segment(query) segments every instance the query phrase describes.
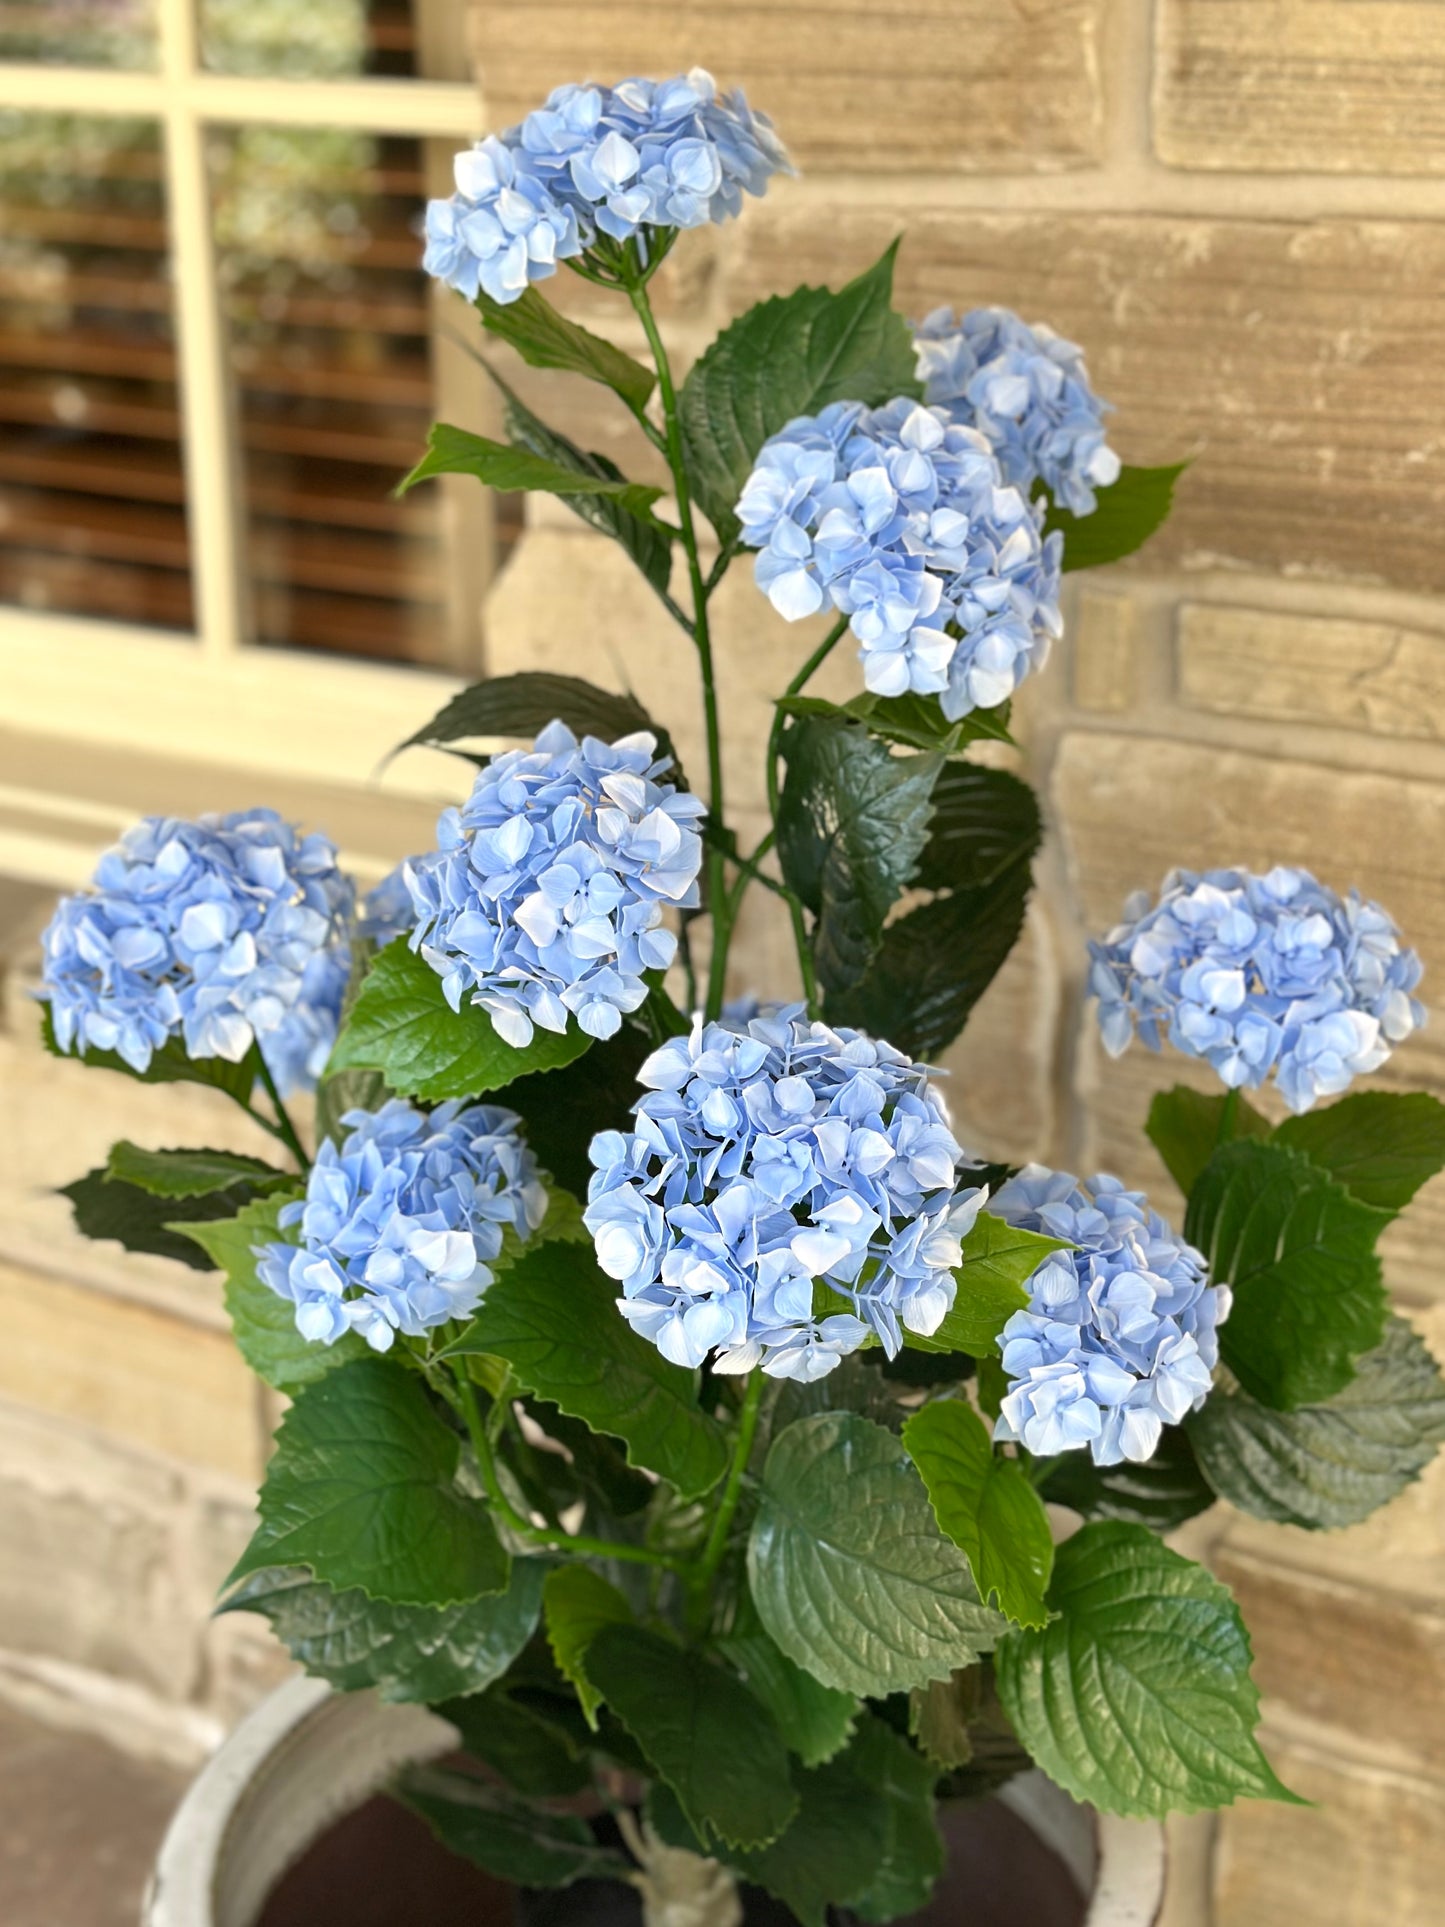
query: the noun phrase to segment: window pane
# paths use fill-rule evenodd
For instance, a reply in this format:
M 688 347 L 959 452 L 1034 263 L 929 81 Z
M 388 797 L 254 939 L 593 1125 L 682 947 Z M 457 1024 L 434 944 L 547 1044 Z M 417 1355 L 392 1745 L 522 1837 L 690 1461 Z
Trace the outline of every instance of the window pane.
M 158 37 L 154 0 L 0 0 L 0 60 L 152 70 L 158 65 Z
M 425 30 L 427 12 L 446 8 L 459 17 L 465 11 L 458 0 L 322 0 L 196 0 L 203 62 L 211 70 L 231 73 L 314 78 L 362 75 L 444 78 L 465 77 L 438 71 Z
M 0 603 L 185 628 L 192 623 L 162 150 L 159 129 L 147 121 L 0 112 Z
M 481 371 L 452 338 L 467 316 L 450 317 L 438 291 L 420 271 L 417 229 L 430 169 L 446 175 L 451 143 L 429 156 L 420 141 L 334 130 L 258 127 L 212 132 L 208 146 L 220 267 L 229 322 L 244 468 L 253 628 L 258 640 L 465 668 L 475 663 L 477 614 L 493 556 L 492 504 L 475 481 L 426 486 L 400 503 L 391 498 L 395 485 L 420 456 L 434 414 L 485 430 L 491 407 Z

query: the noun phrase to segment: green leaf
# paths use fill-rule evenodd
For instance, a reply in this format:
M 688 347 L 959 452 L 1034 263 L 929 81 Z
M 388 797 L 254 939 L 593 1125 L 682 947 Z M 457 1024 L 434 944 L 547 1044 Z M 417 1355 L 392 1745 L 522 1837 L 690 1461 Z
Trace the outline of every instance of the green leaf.
M 1242 1137 L 1261 1138 L 1270 1136 L 1270 1124 L 1239 1091 L 1229 1095 L 1206 1095 L 1179 1085 L 1152 1098 L 1145 1129 L 1186 1200 L 1218 1147 Z
M 565 1887 L 582 1878 L 624 1879 L 631 1865 L 621 1855 L 599 1846 L 584 1821 L 570 1814 L 552 1812 L 463 1773 L 427 1766 L 407 1769 L 396 1786 L 397 1798 L 423 1818 L 441 1844 L 498 1878 L 526 1887 Z
M 679 397 L 686 461 L 698 501 L 724 543 L 737 536 L 735 505 L 763 443 L 795 416 L 814 414 L 833 401 L 851 399 L 877 406 L 898 396 L 920 394 L 911 329 L 891 308 L 896 241 L 875 265 L 838 292 L 807 288 L 757 304 L 721 333 L 690 371 Z
M 474 1096 L 501 1089 L 523 1074 L 554 1069 L 583 1055 L 593 1041 L 573 1023 L 562 1036 L 539 1028 L 527 1048 L 518 1050 L 499 1036 L 485 1010 L 465 1000 L 459 1013 L 451 1010 L 442 989 L 442 980 L 402 936 L 393 940 L 379 955 L 335 1044 L 327 1070 L 360 1069 L 380 1071 L 392 1091 L 431 1100 Z
M 916 882 L 941 894 L 889 924 L 870 970 L 857 987 L 827 1002 L 829 1021 L 855 1024 L 922 1060 L 938 1055 L 957 1037 L 977 1001 L 1004 962 L 1022 930 L 1032 878 L 1030 865 L 1043 833 L 1036 799 L 1027 785 L 1001 771 L 951 762 L 933 792 L 938 815 L 921 859 Z
M 1189 1434 L 1206 1478 L 1220 1496 L 1257 1517 L 1311 1529 L 1344 1527 L 1364 1519 L 1418 1478 L 1445 1439 L 1445 1382 L 1426 1344 L 1403 1318 L 1388 1317 L 1382 1344 L 1359 1359 L 1354 1379 L 1327 1401 L 1288 1412 L 1275 1411 L 1241 1391 L 1217 1391 L 1188 1422 Z
M 830 1412 L 796 1422 L 776 1437 L 767 1456 L 760 1502 L 748 1546 L 748 1569 L 752 1595 L 766 1630 L 786 1655 L 826 1684 L 846 1692 L 878 1697 L 943 1677 L 993 1644 L 1008 1622 L 982 1605 L 967 1560 L 938 1530 L 924 1487 L 893 1434 L 849 1412 Z
M 579 678 L 538 671 L 489 678 L 466 687 L 398 747 L 398 751 L 414 745 L 437 747 L 468 739 L 514 739 L 530 742 L 550 721 L 559 720 L 580 737 L 591 734 L 609 742 L 645 730 L 658 738 L 660 754 L 673 754 L 669 737 L 633 696 L 607 691 Z
M 1249 1393 L 1283 1411 L 1326 1400 L 1354 1377 L 1355 1359 L 1381 1342 L 1387 1304 L 1374 1245 L 1388 1215 L 1359 1202 L 1302 1154 L 1272 1142 L 1244 1139 L 1220 1148 L 1195 1184 L 1186 1217 L 1186 1237 L 1206 1254 L 1213 1279 L 1234 1287 L 1234 1305 L 1221 1333 L 1221 1356 Z
M 982 1665 L 956 1670 L 946 1681 L 935 1681 L 922 1688 L 914 1688 L 909 1697 L 909 1733 L 927 1759 L 943 1773 L 969 1765 L 975 1756 L 971 1726 L 980 1714 Z
M 889 1843 L 889 1814 L 874 1788 L 856 1773 L 846 1757 L 794 1775 L 799 1810 L 788 1827 L 771 1845 L 758 1852 L 729 1855 L 731 1863 L 747 1880 L 771 1893 L 806 1927 L 828 1927 L 831 1905 L 844 1905 L 863 1892 L 880 1871 Z
M 945 720 L 936 698 L 913 694 L 886 699 L 866 692 L 841 705 L 805 694 L 785 695 L 776 704 L 783 715 L 837 721 L 858 720 L 866 724 L 872 734 L 887 741 L 952 757 L 961 753 L 974 741 L 994 741 L 1014 745 L 1008 729 L 1010 706 L 1008 700 L 990 710 L 974 710 L 954 724 Z
M 1064 1242 L 1015 1227 L 986 1212 L 981 1212 L 962 1242 L 963 1262 L 955 1272 L 958 1289 L 954 1304 L 930 1339 L 905 1331 L 905 1346 L 922 1350 L 963 1351 L 977 1357 L 999 1353 L 999 1335 L 1010 1316 L 1029 1305 L 1027 1281 L 1052 1252 L 1068 1248 Z
M 1005 1710 L 1036 1762 L 1065 1792 L 1106 1812 L 1145 1817 L 1220 1808 L 1241 1797 L 1295 1801 L 1278 1780 L 1257 1744 L 1258 1691 L 1250 1677 L 1250 1642 L 1231 1594 L 1205 1570 L 1166 1548 L 1147 1528 L 1116 1521 L 1086 1526 L 1059 1548 L 1048 1603 L 1059 1616 L 1044 1629 L 1014 1632 L 1000 1642 L 995 1659 L 998 1690 Z
M 1427 1093 L 1360 1092 L 1303 1115 L 1288 1118 L 1274 1131 L 1274 1141 L 1307 1156 L 1311 1162 L 1326 1170 L 1360 1202 L 1395 1213 L 1408 1204 L 1422 1185 L 1445 1167 L 1445 1105 Z
M 790 1660 L 763 1630 L 754 1613 L 747 1612 L 744 1627 L 719 1642 L 717 1648 L 771 1714 L 788 1748 L 809 1768 L 833 1758 L 848 1742 L 860 1711 L 858 1696 L 829 1687 Z
M 693 1650 L 683 1650 L 662 1636 L 635 1626 L 614 1625 L 596 1632 L 586 1650 L 587 1676 L 675 1794 L 689 1823 L 703 1840 L 716 1836 L 733 1847 L 762 1846 L 782 1832 L 797 1810 L 798 1800 L 791 1787 L 787 1750 L 768 1712 L 738 1679 Z
M 846 1759 L 853 1772 L 869 1786 L 886 1819 L 884 1856 L 865 1893 L 851 1899 L 852 1910 L 864 1923 L 890 1922 L 924 1907 L 946 1860 L 935 1817 L 934 1767 L 879 1718 L 867 1716 Z
M 295 1306 L 257 1278 L 255 1248 L 275 1243 L 296 1243 L 295 1230 L 283 1230 L 277 1221 L 285 1198 L 269 1197 L 252 1202 L 236 1215 L 209 1225 L 191 1227 L 189 1235 L 203 1248 L 214 1265 L 226 1274 L 225 1305 L 241 1355 L 264 1382 L 291 1396 L 343 1364 L 371 1356 L 363 1339 L 352 1331 L 330 1346 L 305 1339 L 295 1327 Z
M 1174 484 L 1188 464 L 1182 463 L 1152 468 L 1124 466 L 1116 482 L 1097 492 L 1097 507 L 1091 515 L 1078 516 L 1050 502 L 1044 526 L 1045 535 L 1059 529 L 1064 535 L 1064 573 L 1106 565 L 1137 551 L 1165 520 L 1171 509 Z
M 498 1772 L 514 1791 L 530 1798 L 557 1798 L 575 1794 L 592 1785 L 592 1768 L 584 1753 L 578 1751 L 564 1731 L 528 1705 L 515 1702 L 500 1685 L 478 1694 L 452 1699 L 434 1706 L 434 1710 L 457 1728 L 467 1754 Z
M 372 1358 L 349 1362 L 303 1390 L 281 1423 L 259 1502 L 260 1523 L 227 1584 L 266 1567 L 300 1565 L 336 1589 L 358 1588 L 369 1597 L 400 1605 L 446 1606 L 502 1591 L 508 1583 L 508 1562 L 485 1508 L 465 1495 L 454 1482 L 460 1452 L 457 1437 L 432 1407 L 419 1379 L 399 1364 Z
M 789 723 L 781 745 L 788 769 L 777 818 L 778 853 L 785 880 L 815 917 L 812 942 L 820 984 L 829 992 L 844 992 L 862 980 L 880 942 L 887 914 L 913 876 L 928 835 L 931 791 L 943 765 L 937 756 L 896 756 L 861 724 L 804 719 Z
M 1037 1627 L 1047 1622 L 1044 1598 L 1053 1564 L 1053 1544 L 1046 1510 L 1017 1461 L 995 1453 L 989 1427 L 966 1401 L 955 1398 L 927 1403 L 904 1424 L 903 1443 L 923 1479 L 940 1529 L 966 1554 L 981 1596 L 1021 1626 Z
M 242 1184 L 231 1190 L 187 1199 L 159 1198 L 143 1188 L 116 1180 L 98 1168 L 59 1190 L 72 1204 L 77 1229 L 87 1238 L 117 1241 L 128 1250 L 167 1257 L 200 1271 L 213 1268 L 202 1239 L 191 1232 L 208 1221 L 227 1219 L 257 1193 L 254 1185 Z
M 616 1520 L 644 1511 L 654 1498 L 656 1486 L 646 1474 L 629 1466 L 619 1445 L 604 1434 L 593 1432 L 586 1424 L 563 1413 L 549 1402 L 529 1398 L 523 1402 L 530 1415 L 547 1435 L 565 1448 L 571 1459 L 570 1471 L 576 1486 Z M 556 1234 L 544 1223 L 539 1235 L 549 1240 Z M 584 1232 L 581 1242 L 590 1243 L 590 1235 Z
M 297 1184 L 295 1172 L 284 1172 L 260 1159 L 232 1152 L 207 1149 L 150 1150 L 123 1139 L 111 1147 L 105 1173 L 110 1179 L 138 1187 L 160 1198 L 191 1198 L 245 1186 L 255 1193 Z
M 218 1089 L 242 1104 L 248 1101 L 259 1074 L 259 1055 L 254 1044 L 239 1064 L 218 1057 L 190 1058 L 180 1038 L 171 1036 L 161 1048 L 154 1052 L 146 1072 L 138 1072 L 117 1053 L 90 1047 L 85 1052 L 61 1050 L 55 1038 L 51 1008 L 47 1002 L 41 1007 L 41 1039 L 44 1049 L 53 1056 L 117 1072 L 144 1083 L 189 1082 Z
M 524 1119 L 526 1138 L 542 1169 L 577 1196 L 585 1196 L 593 1170 L 587 1153 L 593 1136 L 604 1129 L 630 1129 L 630 1110 L 638 1096 L 637 1071 L 657 1042 L 646 1028 L 626 1019 L 614 1037 L 594 1043 L 580 1058 L 559 1070 L 522 1077 L 507 1087 L 506 1104 Z
M 1085 1450 L 1065 1452 L 1042 1480 L 1038 1489 L 1043 1499 L 1078 1511 L 1087 1520 L 1115 1519 L 1143 1525 L 1160 1534 L 1169 1532 L 1214 1504 L 1215 1494 L 1201 1472 L 1187 1433 L 1179 1426 L 1167 1426 L 1153 1456 L 1145 1463 L 1124 1462 L 1101 1468 Z
M 385 1700 L 431 1704 L 482 1691 L 502 1677 L 536 1630 L 548 1566 L 541 1559 L 513 1559 L 507 1590 L 442 1609 L 397 1605 L 371 1599 L 359 1590 L 337 1591 L 297 1569 L 263 1569 L 246 1578 L 219 1611 L 257 1611 L 269 1620 L 276 1635 L 303 1669 L 346 1693 L 374 1687 Z
M 328 1138 L 339 1145 L 345 1134 L 341 1119 L 352 1110 L 378 1111 L 390 1095 L 384 1079 L 376 1071 L 334 1070 L 328 1063 L 318 1080 L 313 1126 L 318 1147 Z M 343 1030 L 377 954 L 377 947 L 371 940 L 353 932 L 348 980 L 342 999 L 338 1028 Z
M 617 1309 L 615 1285 L 603 1275 L 590 1252 L 572 1243 L 531 1244 L 489 1289 L 474 1319 L 445 1355 L 490 1354 L 507 1360 L 522 1388 L 625 1444 L 630 1464 L 643 1466 L 670 1482 L 684 1498 L 697 1498 L 714 1486 L 726 1468 L 727 1448 L 719 1425 L 698 1407 L 693 1376 L 663 1359 L 656 1348 L 632 1331 Z
M 485 328 L 512 347 L 531 366 L 578 374 L 613 389 L 635 413 L 644 407 L 655 384 L 655 374 L 623 351 L 565 317 L 547 301 L 535 286 L 529 286 L 518 300 L 504 305 L 480 291 L 474 302 Z
M 548 1577 L 544 1592 L 544 1609 L 548 1641 L 560 1672 L 574 1687 L 589 1727 L 597 1730 L 597 1710 L 603 1697 L 590 1682 L 585 1667 L 586 1650 L 594 1637 L 606 1626 L 631 1623 L 633 1615 L 626 1599 L 618 1589 L 589 1568 L 574 1563 L 558 1567 Z
M 399 485 L 395 493 L 402 495 L 422 481 L 448 472 L 470 474 L 488 486 L 501 491 L 542 491 L 562 497 L 584 495 L 613 497 L 634 515 L 645 516 L 663 491 L 657 487 L 585 472 L 507 443 L 500 443 L 445 423 L 434 423 L 429 432 L 427 453 Z

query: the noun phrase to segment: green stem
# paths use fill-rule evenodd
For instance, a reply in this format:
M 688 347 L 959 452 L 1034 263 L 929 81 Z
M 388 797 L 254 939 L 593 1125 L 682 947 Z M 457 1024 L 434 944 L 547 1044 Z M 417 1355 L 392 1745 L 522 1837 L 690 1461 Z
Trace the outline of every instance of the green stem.
M 310 1172 L 311 1159 L 285 1108 L 272 1074 L 259 1047 L 256 1051 L 259 1078 L 267 1093 L 276 1113 L 276 1125 L 272 1133 L 284 1143 L 296 1159 L 303 1173 Z M 258 1122 L 264 1122 L 248 1103 L 245 1107 Z
M 694 1633 L 701 1632 L 712 1587 L 726 1550 L 728 1536 L 740 1498 L 744 1476 L 756 1435 L 766 1381 L 763 1373 L 755 1370 L 747 1377 L 732 1459 L 720 1501 L 700 1561 L 689 1581 L 690 1598 L 689 1617 Z
M 686 469 L 675 385 L 667 352 L 643 282 L 632 282 L 627 289 L 648 341 L 657 372 L 663 413 L 665 449 L 674 487 L 693 604 L 692 636 L 697 650 L 702 683 L 708 766 L 710 818 L 716 832 L 725 830 L 725 818 L 721 734 L 707 602 L 709 589 L 701 566 L 690 486 Z M 724 855 L 713 838 L 708 847 L 708 905 L 712 919 L 712 946 L 705 1011 L 708 1020 L 717 1018 L 722 1007 L 731 924 Z
M 648 1548 L 616 1543 L 537 1526 L 516 1510 L 504 1492 L 497 1471 L 492 1444 L 478 1408 L 475 1389 L 461 1370 L 452 1372 L 459 1404 L 490 1504 L 516 1534 L 534 1544 L 628 1562 L 669 1566 L 674 1563 L 668 1556 Z

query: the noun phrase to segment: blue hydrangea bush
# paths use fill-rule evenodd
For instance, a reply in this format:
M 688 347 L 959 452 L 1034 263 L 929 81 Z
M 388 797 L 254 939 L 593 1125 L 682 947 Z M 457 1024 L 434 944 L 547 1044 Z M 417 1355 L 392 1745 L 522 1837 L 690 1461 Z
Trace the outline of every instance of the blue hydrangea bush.
M 639 699 L 558 674 L 517 674 L 468 687 L 408 741 L 467 750 L 473 780 L 420 851 L 360 901 L 331 844 L 264 811 L 137 825 L 45 934 L 43 1029 L 52 1050 L 133 1078 L 209 1083 L 272 1135 L 277 1159 L 123 1143 L 68 1190 L 82 1231 L 221 1271 L 240 1349 L 289 1405 L 225 1609 L 263 1613 L 300 1663 L 335 1686 L 435 1706 L 458 1727 L 466 1763 L 411 1771 L 396 1790 L 456 1850 L 523 1887 L 644 1879 L 665 1847 L 704 1863 L 721 1921 L 758 1888 L 809 1927 L 910 1917 L 941 1873 L 940 1804 L 985 1794 L 1032 1763 L 1098 1809 L 1147 1818 L 1289 1795 L 1258 1744 L 1248 1639 L 1228 1590 L 1164 1539 L 1216 1500 L 1310 1531 L 1355 1523 L 1417 1478 L 1445 1435 L 1445 1384 L 1382 1288 L 1379 1236 L 1445 1161 L 1445 1107 L 1395 1088 L 1351 1092 L 1423 1023 L 1419 961 L 1383 908 L 1294 867 L 1172 872 L 1080 956 L 1108 1054 L 1140 1042 L 1195 1059 L 1193 1081 L 1155 1097 L 1147 1133 L 1187 1202 L 1179 1224 L 1114 1175 L 1004 1166 L 956 1136 L 937 1063 L 1020 935 L 1042 823 L 1030 787 L 1000 764 L 1013 692 L 1047 667 L 1065 573 L 1129 555 L 1164 519 L 1177 470 L 1122 467 L 1078 346 L 996 307 L 907 320 L 892 307 L 893 250 L 841 288 L 782 292 L 734 320 L 678 383 L 652 309 L 652 277 L 688 229 L 733 218 L 789 164 L 769 121 L 701 73 L 571 87 L 456 161 L 456 193 L 428 210 L 425 265 L 472 307 L 485 343 L 602 386 L 653 446 L 656 475 L 635 481 L 536 417 L 496 373 L 506 440 L 440 424 L 407 486 L 445 472 L 552 494 L 623 549 L 677 622 L 676 650 L 696 664 L 705 750 L 695 768 Z M 752 849 L 729 826 L 710 604 L 733 565 L 801 635 L 781 664 L 763 760 L 770 824 Z M 793 977 L 728 1004 L 730 942 L 749 893 L 766 894 L 796 954 Z M 541 291 L 560 272 L 610 292 L 645 360 L 579 325 Z M 856 694 L 834 705 L 808 686 L 836 648 L 857 653 Z

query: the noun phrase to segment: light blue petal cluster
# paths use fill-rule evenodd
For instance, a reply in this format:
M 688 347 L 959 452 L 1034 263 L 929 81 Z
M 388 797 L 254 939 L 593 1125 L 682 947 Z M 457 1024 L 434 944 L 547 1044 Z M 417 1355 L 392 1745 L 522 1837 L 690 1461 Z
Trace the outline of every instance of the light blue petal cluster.
M 553 722 L 537 738 L 533 748 L 500 754 L 480 771 L 468 801 L 438 820 L 439 849 L 408 861 L 403 871 L 413 908 L 411 944 L 440 976 L 453 1010 L 466 998 L 486 1009 L 501 1037 L 519 1049 L 530 1043 L 535 1025 L 561 1034 L 571 1013 L 588 1036 L 608 1038 L 647 997 L 644 973 L 669 967 L 678 939 L 661 925 L 665 907 L 697 908 L 702 846 L 695 824 L 706 808 L 699 799 L 663 780 L 671 759 L 657 759 L 655 737 L 640 731 L 609 745 L 589 736 L 581 742 L 560 722 Z
M 1272 1074 L 1287 1105 L 1297 1113 L 1347 1088 L 1355 1076 L 1378 1069 L 1396 1045 L 1425 1023 L 1425 1008 L 1412 994 L 1423 974 L 1419 955 L 1401 944 L 1397 927 L 1384 910 L 1353 891 L 1344 900 L 1306 871 L 1278 866 L 1263 877 L 1244 870 L 1174 871 L 1167 876 L 1157 902 L 1139 892 L 1125 905 L 1125 920 L 1091 946 L 1091 982 L 1105 1048 L 1117 1057 L 1137 1034 L 1156 1051 L 1164 1035 L 1177 1049 L 1208 1061 L 1228 1088 L 1256 1089 Z
M 1217 1326 L 1229 1315 L 1229 1287 L 1208 1284 L 1203 1255 L 1179 1238 L 1143 1197 L 1106 1174 L 1085 1180 L 1030 1164 L 1003 1185 L 991 1202 L 990 1211 L 1020 1228 L 1065 1240 L 1076 1248 L 1052 1254 L 1029 1279 L 1030 1309 L 1014 1313 L 1001 1332 L 1003 1368 L 1010 1381 L 994 1436 L 1020 1443 L 1040 1458 L 1087 1446 L 1098 1465 L 1148 1460 L 1158 1445 L 1164 1423 L 1177 1424 L 1209 1394 L 1218 1353 Z
M 937 695 L 949 720 L 1004 702 L 1030 672 L 1041 667 L 1060 628 L 1058 605 L 1062 537 L 1041 535 L 1043 511 L 1004 479 L 989 443 L 977 430 L 952 422 L 945 411 L 902 398 L 876 410 L 844 401 L 789 423 L 763 446 L 736 508 L 746 543 L 758 549 L 755 577 L 775 609 L 789 621 L 812 615 L 828 603 L 849 617 L 869 690 L 881 696 Z
M 308 1340 L 329 1344 L 355 1330 L 378 1352 L 389 1349 L 397 1332 L 414 1338 L 474 1310 L 494 1276 L 488 1261 L 498 1258 L 507 1229 L 524 1241 L 542 1222 L 549 1200 L 515 1114 L 496 1107 L 446 1102 L 428 1113 L 396 1098 L 374 1113 L 354 1110 L 341 1119 L 350 1132 L 339 1149 L 331 1139 L 324 1140 L 308 1178 L 306 1196 L 282 1207 L 280 1225 L 301 1224 L 302 1243 L 256 1246 L 257 1276 L 295 1308 L 296 1329 Z
M 336 848 L 321 834 L 302 835 L 273 811 L 258 809 L 185 821 L 154 816 L 137 823 L 99 862 L 91 888 L 61 900 L 43 939 L 43 990 L 61 1050 L 113 1050 L 140 1073 L 169 1038 L 179 1036 L 189 1057 L 242 1060 L 255 1040 L 282 1092 L 313 1088 L 334 1039 L 349 968 L 354 885 L 338 868 Z
M 1097 505 L 1094 490 L 1117 481 L 1121 462 L 1106 442 L 1103 417 L 1112 407 L 1092 392 L 1081 348 L 1042 325 L 1031 327 L 1005 308 L 981 308 L 955 318 L 950 307 L 937 309 L 915 328 L 917 364 L 927 403 L 943 407 L 950 419 L 980 430 L 994 449 L 1006 480 L 1029 494 L 1041 479 L 1059 504 L 1080 515 L 1091 514 Z
M 766 116 L 752 112 L 740 90 L 720 95 L 710 74 L 699 68 L 666 81 L 632 78 L 611 87 L 573 84 L 561 87 L 523 121 L 455 159 L 456 195 L 428 204 L 425 268 L 474 300 L 479 286 L 497 302 L 513 302 L 531 282 L 555 272 L 556 263 L 582 253 L 600 234 L 620 243 L 637 237 L 647 259 L 647 230 L 689 229 L 737 215 L 745 192 L 761 196 L 773 174 L 792 171 L 785 151 Z
M 401 935 L 410 937 L 415 928 L 417 918 L 406 876 L 407 862 L 421 862 L 421 857 L 413 857 L 398 864 L 367 893 L 362 901 L 358 925 L 359 934 L 379 949 Z
M 690 1036 L 665 1043 L 642 1064 L 635 1131 L 598 1133 L 589 1153 L 595 1168 L 584 1217 L 603 1269 L 622 1284 L 622 1314 L 673 1363 L 696 1368 L 712 1353 L 714 1370 L 812 1380 L 823 1376 L 874 1333 L 891 1357 L 900 1348 L 902 1327 L 932 1334 L 953 1304 L 961 1242 L 986 1197 L 986 1190 L 958 1188 L 959 1150 L 928 1072 L 885 1044 L 804 1018 L 801 1005 L 763 1011 L 738 1024 L 696 1022 Z M 830 1286 L 837 1309 L 815 1316 L 815 1285 Z

